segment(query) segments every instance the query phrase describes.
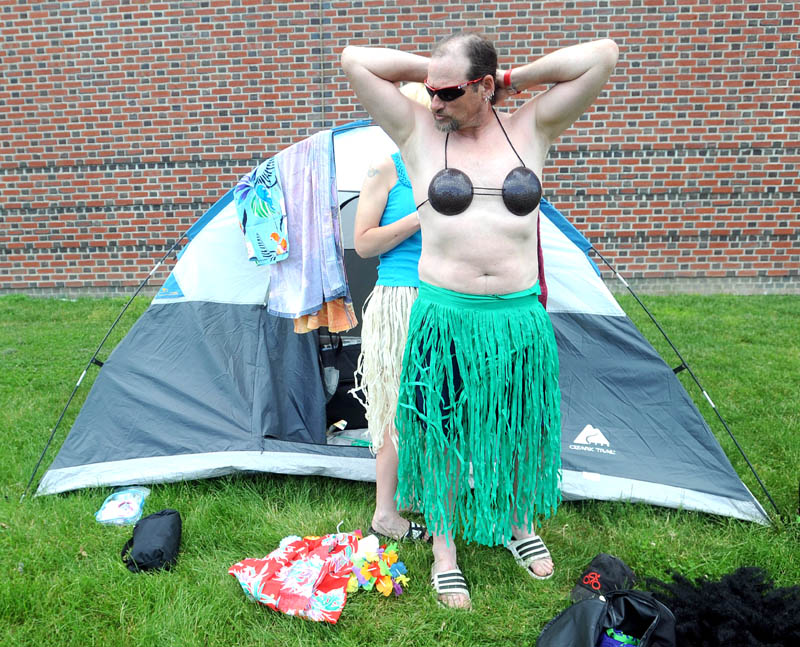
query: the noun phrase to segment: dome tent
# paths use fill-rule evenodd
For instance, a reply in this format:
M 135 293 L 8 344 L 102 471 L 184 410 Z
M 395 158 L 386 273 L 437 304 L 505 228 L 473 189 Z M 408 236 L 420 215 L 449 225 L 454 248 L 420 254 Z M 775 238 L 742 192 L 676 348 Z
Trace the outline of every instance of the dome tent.
M 374 459 L 367 447 L 329 443 L 326 434 L 325 395 L 319 361 L 319 334 L 294 334 L 292 321 L 267 314 L 270 269 L 248 261 L 231 190 L 192 226 L 176 266 L 150 305 L 104 363 L 70 432 L 38 487 L 37 494 L 51 494 L 85 487 L 154 483 L 212 477 L 237 472 L 266 472 L 303 475 L 313 474 L 367 481 L 374 480 Z M 625 500 L 713 513 L 762 522 L 769 520 L 763 508 L 739 478 L 710 429 L 674 373 L 620 308 L 588 254 L 591 245 L 549 201 L 542 199 L 540 229 L 548 291 L 548 309 L 558 341 L 562 398 L 562 490 L 564 499 Z M 331 130 L 347 273 L 357 312 L 375 280 L 375 262 L 358 258 L 352 250 L 352 221 L 359 191 L 369 160 L 396 147 L 377 126 L 359 122 Z

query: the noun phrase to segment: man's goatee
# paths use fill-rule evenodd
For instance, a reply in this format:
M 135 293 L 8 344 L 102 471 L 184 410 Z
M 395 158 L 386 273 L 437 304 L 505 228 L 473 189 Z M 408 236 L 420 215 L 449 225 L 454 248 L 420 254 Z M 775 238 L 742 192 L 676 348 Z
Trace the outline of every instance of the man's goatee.
M 447 133 L 456 131 L 459 129 L 460 125 L 458 121 L 451 118 L 446 121 L 435 120 L 435 127 L 441 132 Z

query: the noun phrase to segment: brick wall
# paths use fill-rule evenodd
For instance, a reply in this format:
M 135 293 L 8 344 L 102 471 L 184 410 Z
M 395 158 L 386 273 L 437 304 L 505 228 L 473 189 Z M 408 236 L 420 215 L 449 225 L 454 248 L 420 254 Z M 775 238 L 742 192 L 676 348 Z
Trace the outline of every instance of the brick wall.
M 798 44 L 800 13 L 791 2 L 724 3 L 711 0 L 671 0 L 464 3 L 408 0 L 345 2 L 254 2 L 249 0 L 148 2 L 99 1 L 0 2 L 2 46 L 0 53 L 0 293 L 66 294 L 131 292 L 179 235 L 258 161 L 319 129 L 364 117 L 339 68 L 339 53 L 345 44 L 396 46 L 425 54 L 438 37 L 460 27 L 482 30 L 497 43 L 502 65 L 523 63 L 557 48 L 599 36 L 615 38 L 620 47 L 620 62 L 602 98 L 556 143 L 543 179 L 547 194 L 625 277 L 651 291 L 800 291 L 799 217 L 800 115 Z M 166 275 L 159 270 L 151 281 L 156 287 Z

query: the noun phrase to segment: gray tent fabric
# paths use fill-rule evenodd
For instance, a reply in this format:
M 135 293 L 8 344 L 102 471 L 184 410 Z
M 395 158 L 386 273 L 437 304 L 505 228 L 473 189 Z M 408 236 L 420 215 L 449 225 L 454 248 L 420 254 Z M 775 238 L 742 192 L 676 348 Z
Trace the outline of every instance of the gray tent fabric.
M 174 269 L 154 301 L 104 364 L 61 450 L 39 484 L 38 494 L 56 493 L 83 487 L 156 483 L 248 472 L 317 475 L 367 481 L 375 480 L 374 459 L 367 447 L 334 444 L 326 438 L 325 396 L 322 384 L 317 334 L 294 334 L 292 322 L 271 317 L 265 311 L 270 279 L 268 267 L 255 267 L 247 258 L 230 192 L 197 221 Z M 562 419 L 562 492 L 565 499 L 597 499 L 630 501 L 700 511 L 769 523 L 764 509 L 744 485 L 682 384 L 617 304 L 588 255 L 590 244 L 548 200 L 542 199 L 540 225 L 549 297 L 547 306 L 556 334 L 561 365 Z M 351 249 L 355 200 L 372 154 L 397 150 L 381 129 L 360 123 L 333 130 L 336 174 L 339 190 L 344 244 Z M 357 313 L 374 281 L 375 263 L 354 257 L 349 248 L 345 256 Z
M 185 302 L 167 305 L 154 304 L 141 317 L 103 365 L 98 383 L 80 412 L 50 471 L 105 462 L 112 455 L 115 461 L 152 457 L 177 457 L 198 452 L 263 451 L 266 439 L 325 445 L 324 396 L 319 378 L 318 335 L 296 335 L 291 320 L 275 318 L 260 305 L 235 305 L 204 302 Z
M 571 485 L 564 488 L 569 498 L 599 498 L 651 502 L 658 497 L 680 502 L 680 507 L 692 509 L 708 505 L 733 516 L 765 520 L 750 493 L 736 474 L 718 442 L 673 371 L 641 335 L 629 318 L 573 314 L 551 314 L 559 350 L 562 397 L 562 459 L 565 481 Z

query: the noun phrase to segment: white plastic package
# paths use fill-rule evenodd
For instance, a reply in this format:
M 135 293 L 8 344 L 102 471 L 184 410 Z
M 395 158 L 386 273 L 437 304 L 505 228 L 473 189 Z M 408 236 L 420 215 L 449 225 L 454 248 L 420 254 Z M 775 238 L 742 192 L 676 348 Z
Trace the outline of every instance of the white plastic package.
M 145 501 L 150 492 L 148 488 L 135 486 L 121 489 L 116 491 L 107 497 L 99 510 L 95 514 L 96 520 L 102 524 L 119 525 L 127 525 L 134 524 L 141 518 Z

